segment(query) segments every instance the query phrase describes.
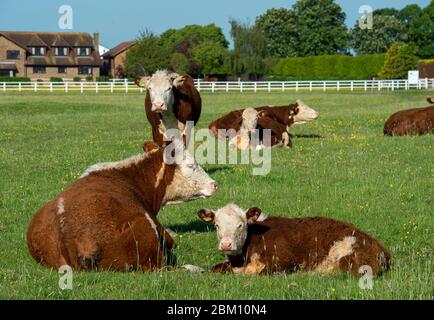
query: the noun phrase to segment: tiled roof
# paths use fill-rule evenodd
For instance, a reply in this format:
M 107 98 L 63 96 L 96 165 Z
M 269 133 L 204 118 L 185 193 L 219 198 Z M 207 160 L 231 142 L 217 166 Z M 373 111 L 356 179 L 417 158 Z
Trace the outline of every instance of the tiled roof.
M 135 44 L 135 41 L 125 41 L 112 48 L 104 54 L 101 56 L 104 58 L 111 58 L 116 56 L 124 51 L 130 47 Z

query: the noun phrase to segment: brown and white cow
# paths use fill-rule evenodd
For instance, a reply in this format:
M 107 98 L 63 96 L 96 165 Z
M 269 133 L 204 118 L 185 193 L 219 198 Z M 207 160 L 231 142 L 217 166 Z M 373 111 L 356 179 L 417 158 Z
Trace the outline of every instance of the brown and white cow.
M 171 141 L 173 137 L 167 137 L 166 134 L 168 129 L 177 129 L 184 140 L 187 144 L 186 136 L 187 138 L 191 129 L 187 125 L 187 121 L 192 122 L 195 126 L 200 117 L 201 111 L 201 98 L 199 93 L 195 87 L 193 79 L 188 75 L 179 75 L 175 73 L 170 73 L 166 70 L 161 70 L 156 72 L 150 77 L 143 77 L 135 82 L 141 87 L 145 87 L 147 91 L 145 102 L 145 107 L 147 118 L 152 127 L 153 140 L 161 146 L 166 141 Z
M 392 115 L 386 122 L 384 126 L 384 135 L 391 136 L 424 135 L 422 134 L 434 133 L 434 106 L 429 106 L 431 107 L 412 109 L 400 111 Z M 427 101 L 434 104 L 434 99 L 428 97 Z
M 327 274 L 337 272 L 359 273 L 359 268 L 363 266 L 370 266 L 374 275 L 390 269 L 391 263 L 391 256 L 387 249 L 375 239 L 351 224 L 323 217 L 288 218 L 284 217 L 268 217 L 257 207 L 245 210 L 234 204 L 230 204 L 214 212 L 208 209 L 203 209 L 198 212 L 199 218 L 208 224 L 214 224 L 217 232 L 218 244 L 218 249 L 226 254 L 228 260 L 214 267 L 212 271 L 246 274 L 267 274 L 277 272 L 294 272 L 300 270 L 312 271 Z
M 268 108 L 261 111 L 260 112 L 252 108 L 247 108 L 242 112 L 240 129 L 235 137 L 231 138 L 230 144 L 240 149 L 246 149 L 250 147 L 275 147 L 282 146 L 286 148 L 292 147 L 292 145 L 287 129 L 293 122 L 293 118 L 285 116 L 283 116 L 280 120 L 272 108 Z M 268 140 L 265 136 L 266 133 L 271 135 Z M 256 141 L 251 136 L 257 134 Z M 269 130 L 268 133 L 264 130 Z
M 253 108 L 259 112 L 267 111 L 268 117 L 285 125 L 289 128 L 293 124 L 303 124 L 317 119 L 320 115 L 319 113 L 308 106 L 301 100 L 297 100 L 296 104 L 291 104 L 287 106 L 263 106 Z M 242 114 L 245 109 L 242 109 L 233 111 L 226 115 L 210 123 L 209 128 L 213 135 L 218 138 L 225 138 L 218 135 L 218 129 L 228 130 L 232 129 L 236 131 L 240 129 L 242 121 Z
M 58 268 L 63 265 L 68 265 L 75 269 L 90 270 L 94 269 L 127 270 L 131 269 L 147 271 L 164 267 L 174 246 L 174 241 L 156 217 L 161 207 L 167 204 L 208 197 L 214 194 L 217 188 L 216 182 L 201 168 L 183 148 L 170 145 L 164 149 L 153 143 L 145 143 L 144 147 L 145 153 L 119 162 L 103 163 L 92 166 L 76 181 L 37 212 L 29 227 L 27 235 L 28 247 L 32 256 L 40 263 L 53 268 Z M 173 161 L 182 155 L 185 161 Z M 177 155 L 173 160 L 171 154 Z

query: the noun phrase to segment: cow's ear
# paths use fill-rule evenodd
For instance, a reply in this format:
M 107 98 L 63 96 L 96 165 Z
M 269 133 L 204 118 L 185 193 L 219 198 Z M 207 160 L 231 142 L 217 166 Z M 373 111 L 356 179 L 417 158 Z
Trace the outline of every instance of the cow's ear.
M 248 224 L 252 224 L 255 223 L 261 214 L 262 212 L 260 208 L 254 207 L 249 209 L 246 212 L 246 216 Z
M 175 88 L 179 88 L 182 87 L 186 79 L 186 77 L 184 76 L 179 76 L 179 75 L 173 79 L 173 85 Z
M 135 79 L 135 83 L 138 87 L 145 88 L 147 89 L 150 81 L 151 77 L 147 76 L 143 77 L 139 78 L 141 79 Z
M 159 151 L 160 150 L 160 146 L 154 142 L 146 141 L 145 140 L 143 147 L 144 152 L 147 153 L 151 154 Z
M 197 214 L 200 219 L 204 222 L 208 224 L 213 224 L 215 220 L 215 216 L 214 212 L 208 209 L 200 209 Z

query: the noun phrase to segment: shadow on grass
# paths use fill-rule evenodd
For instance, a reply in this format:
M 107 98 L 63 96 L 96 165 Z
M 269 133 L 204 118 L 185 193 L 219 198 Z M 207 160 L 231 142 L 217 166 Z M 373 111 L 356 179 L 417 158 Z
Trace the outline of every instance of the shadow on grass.
M 324 137 L 320 135 L 316 134 L 309 134 L 305 135 L 301 134 L 295 134 L 297 135 L 292 135 L 293 137 L 298 138 L 304 138 L 319 139 L 323 139 Z
M 206 224 L 200 221 L 193 221 L 188 223 L 182 224 L 174 224 L 166 226 L 168 228 L 172 230 L 177 233 L 179 233 L 198 232 L 202 233 L 212 231 L 214 230 L 214 227 Z

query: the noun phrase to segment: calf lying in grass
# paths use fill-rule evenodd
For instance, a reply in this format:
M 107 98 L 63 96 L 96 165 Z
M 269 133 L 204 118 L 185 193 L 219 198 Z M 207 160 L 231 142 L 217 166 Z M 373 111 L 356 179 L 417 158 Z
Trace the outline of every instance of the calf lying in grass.
M 32 220 L 27 235 L 28 247 L 35 260 L 49 267 L 58 268 L 63 265 L 68 265 L 75 269 L 90 270 L 94 269 L 125 270 L 133 269 L 147 271 L 164 267 L 171 256 L 171 252 L 174 247 L 174 240 L 159 222 L 156 217 L 161 207 L 169 203 L 176 203 L 211 196 L 217 189 L 216 183 L 194 160 L 181 146 L 175 149 L 170 146 L 163 148 L 153 143 L 145 143 L 144 148 L 145 153 L 119 162 L 97 164 L 89 168 L 81 177 L 42 208 Z M 173 150 L 175 155 L 181 159 L 170 159 Z
M 345 272 L 357 275 L 361 266 L 371 266 L 373 274 L 377 275 L 391 268 L 391 257 L 387 249 L 375 239 L 351 224 L 324 217 L 298 218 L 272 217 L 266 217 L 259 208 L 252 208 L 245 211 L 234 204 L 230 204 L 214 212 L 205 208 L 198 212 L 198 217 L 206 223 L 215 225 L 219 242 L 219 250 L 225 253 L 229 260 L 214 267 L 213 272 L 224 272 L 240 274 L 267 274 L 275 272 L 294 272 L 300 270 L 308 270 L 328 274 L 338 272 Z

